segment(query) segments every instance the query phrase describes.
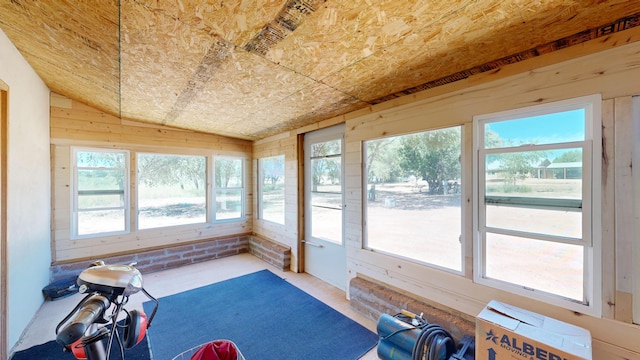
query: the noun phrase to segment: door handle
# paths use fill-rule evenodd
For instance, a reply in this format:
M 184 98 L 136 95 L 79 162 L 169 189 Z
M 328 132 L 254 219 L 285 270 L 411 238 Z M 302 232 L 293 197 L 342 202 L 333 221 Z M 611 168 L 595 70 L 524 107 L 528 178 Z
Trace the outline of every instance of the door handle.
M 324 245 L 317 243 L 311 242 L 304 240 L 301 241 L 301 242 L 306 244 L 312 246 L 320 248 L 324 248 Z

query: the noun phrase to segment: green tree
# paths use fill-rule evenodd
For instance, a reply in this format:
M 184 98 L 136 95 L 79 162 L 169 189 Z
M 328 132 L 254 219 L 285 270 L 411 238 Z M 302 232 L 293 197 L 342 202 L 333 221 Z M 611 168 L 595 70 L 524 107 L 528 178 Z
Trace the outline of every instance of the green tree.
M 228 158 L 217 158 L 215 161 L 215 168 L 214 170 L 216 187 L 222 188 L 226 188 L 232 186 L 241 186 L 242 182 L 242 159 Z
M 183 189 L 186 183 L 192 183 L 197 190 L 201 185 L 205 183 L 206 172 L 205 157 L 199 156 L 161 155 L 151 154 L 142 154 L 138 156 L 138 181 L 150 187 L 157 186 L 179 184 Z
M 102 188 L 104 187 L 109 188 L 115 184 L 119 190 L 123 190 L 125 185 L 124 182 L 124 170 L 126 167 L 126 153 L 121 152 L 99 151 L 79 151 L 77 154 L 77 166 L 84 169 L 78 171 L 78 175 L 81 186 L 96 186 Z
M 398 177 L 403 175 L 399 164 L 397 152 L 399 142 L 397 137 L 367 141 L 366 153 L 367 159 L 366 158 L 367 179 L 368 183 L 374 183 L 379 181 L 386 182 L 394 182 L 398 180 Z
M 559 156 L 554 159 L 552 163 L 559 163 L 578 162 L 582 162 L 582 150 L 580 149 L 576 149 L 574 150 L 570 150 L 563 153 Z
M 501 167 L 504 173 L 504 178 L 507 184 L 514 185 L 519 181 L 526 179 L 533 171 L 538 164 L 542 162 L 541 158 L 544 158 L 544 152 L 535 151 L 531 152 L 514 152 L 499 154 L 495 155 L 501 164 Z
M 326 179 L 333 183 L 340 180 L 341 168 L 341 162 L 340 158 L 341 150 L 341 140 L 330 141 L 312 144 L 311 155 L 312 189 L 312 191 L 317 191 L 317 187 Z
M 486 149 L 490 149 L 502 147 L 505 141 L 500 137 L 498 133 L 490 129 L 490 124 L 485 125 L 485 136 L 484 145 Z M 487 162 L 493 162 L 498 161 L 498 157 L 493 154 L 487 154 Z
M 411 174 L 426 181 L 429 185 L 429 194 L 443 194 L 447 191 L 445 185 L 448 180 L 460 178 L 461 169 L 460 159 L 461 151 L 461 127 L 443 129 L 425 132 L 401 137 L 399 151 L 399 164 L 401 169 L 407 174 Z
M 268 183 L 272 185 L 276 185 L 281 179 L 284 179 L 284 168 L 285 170 L 284 161 L 284 156 L 276 156 L 274 157 L 266 158 L 262 160 L 263 168 L 263 174 L 265 183 Z

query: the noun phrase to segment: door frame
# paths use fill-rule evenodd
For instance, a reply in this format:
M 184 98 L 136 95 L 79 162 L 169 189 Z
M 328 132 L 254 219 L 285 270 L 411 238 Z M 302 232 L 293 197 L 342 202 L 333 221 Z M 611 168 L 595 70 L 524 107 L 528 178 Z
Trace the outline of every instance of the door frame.
M 297 143 L 297 161 L 298 165 L 297 174 L 297 192 L 298 196 L 297 211 L 298 217 L 297 226 L 298 234 L 297 245 L 298 253 L 297 264 L 298 272 L 301 273 L 305 272 L 305 246 L 304 241 L 306 232 L 305 209 L 305 202 L 306 198 L 305 193 L 305 169 L 304 134 L 298 134 L 296 139 Z
M 307 172 L 311 170 L 306 167 L 307 157 L 307 143 L 309 135 L 318 136 L 317 142 L 322 142 L 327 140 L 321 138 L 325 137 L 328 139 L 335 139 L 339 138 L 341 141 L 341 177 L 340 181 L 341 187 L 342 204 L 341 217 L 342 221 L 341 232 L 341 244 L 334 245 L 343 247 L 346 255 L 345 226 L 345 170 L 345 146 L 346 142 L 345 135 L 345 123 L 337 124 L 298 135 L 298 191 L 299 197 L 298 210 L 300 215 L 298 223 L 299 237 L 298 235 L 299 263 L 299 272 L 305 272 L 307 257 L 305 249 L 308 229 L 307 222 L 311 220 L 307 205 Z M 340 134 L 340 137 L 333 137 L 332 134 Z
M 8 308 L 7 304 L 8 298 L 7 287 L 8 289 L 7 240 L 7 192 L 8 140 L 8 86 L 0 79 L 0 335 L 0 348 L 5 353 L 1 356 L 8 356 L 8 329 L 7 316 Z

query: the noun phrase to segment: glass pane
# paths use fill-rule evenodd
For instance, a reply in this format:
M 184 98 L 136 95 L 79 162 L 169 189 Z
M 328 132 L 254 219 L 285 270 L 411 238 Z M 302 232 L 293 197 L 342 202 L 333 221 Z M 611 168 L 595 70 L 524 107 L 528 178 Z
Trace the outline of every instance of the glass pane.
M 486 277 L 520 285 L 524 287 L 543 291 L 583 302 L 584 248 L 579 246 L 487 233 L 486 246 Z
M 270 221 L 284 225 L 285 209 L 284 166 L 284 156 L 277 156 L 268 158 L 260 159 L 260 165 L 262 174 L 260 206 L 261 206 L 261 218 Z
M 335 192 L 335 189 L 327 189 L 333 192 L 311 192 L 311 209 L 312 237 L 321 239 L 339 244 L 342 244 L 342 194 Z M 326 188 L 330 188 L 320 186 L 319 189 Z
M 579 141 L 585 140 L 585 110 L 582 109 L 568 111 L 504 121 L 486 123 L 484 126 L 485 140 L 485 149 L 517 146 L 525 144 L 537 144 L 537 145 Z
M 457 127 L 365 142 L 367 187 L 366 197 L 367 201 L 366 225 L 367 247 L 403 257 L 459 271 L 462 269 L 461 223 L 461 127 Z
M 339 244 L 342 244 L 342 204 L 343 204 L 341 180 L 341 157 L 311 159 L 312 176 L 311 185 L 311 208 L 312 236 Z M 337 141 L 338 147 L 341 142 Z M 324 143 L 324 144 L 335 143 L 337 142 Z
M 78 210 L 94 209 L 103 208 L 124 208 L 124 192 L 121 194 L 95 195 L 78 195 Z
M 138 229 L 144 229 L 168 226 L 206 222 L 206 158 L 202 156 L 189 156 L 146 154 L 138 154 Z
M 125 231 L 125 213 L 124 208 L 120 210 L 88 211 L 78 213 L 78 236 L 93 234 Z
M 78 170 L 78 176 L 77 183 L 78 191 L 77 196 L 78 206 L 78 210 L 104 208 L 125 207 L 125 203 L 123 186 L 124 186 L 125 170 Z
M 500 228 L 505 229 L 527 232 L 582 239 L 582 213 L 574 211 L 565 211 L 505 206 L 498 206 L 486 205 L 486 223 L 488 227 Z
M 115 190 L 124 191 L 124 186 L 125 170 L 78 170 L 77 186 L 79 191 L 96 191 L 96 192 L 108 190 Z
M 214 172 L 215 178 L 215 187 L 220 188 L 235 188 L 243 186 L 243 176 L 242 172 L 243 166 L 242 167 L 243 159 L 219 158 L 215 158 L 215 168 Z
M 567 199 L 582 200 L 582 152 L 580 148 L 545 151 L 514 152 L 491 154 L 485 155 L 485 166 L 486 196 L 525 197 L 534 198 Z
M 108 152 L 104 152 L 100 151 L 96 152 L 92 151 L 77 151 L 77 166 L 80 167 L 105 168 L 124 168 L 126 165 L 126 153 Z
M 333 158 L 311 159 L 312 175 L 312 192 L 318 191 L 340 193 L 342 190 L 340 185 L 341 177 L 341 157 L 337 157 Z
M 341 146 L 341 139 L 325 142 L 312 144 L 311 153 L 311 158 L 326 156 L 339 155 L 342 153 Z
M 216 202 L 216 209 L 215 220 L 238 219 L 242 217 L 242 190 L 217 190 L 215 198 Z

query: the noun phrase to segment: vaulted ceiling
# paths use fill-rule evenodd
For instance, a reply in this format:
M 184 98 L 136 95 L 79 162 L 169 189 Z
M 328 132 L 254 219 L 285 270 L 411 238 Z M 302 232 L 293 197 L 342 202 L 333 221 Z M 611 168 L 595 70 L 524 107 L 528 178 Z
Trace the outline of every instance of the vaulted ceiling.
M 125 118 L 251 140 L 255 140 L 359 109 L 394 97 L 432 87 L 628 28 L 640 25 L 640 1 L 600 0 L 223 0 L 212 1 L 176 0 L 0 0 L 0 27 L 52 91 L 93 106 L 107 113 Z

